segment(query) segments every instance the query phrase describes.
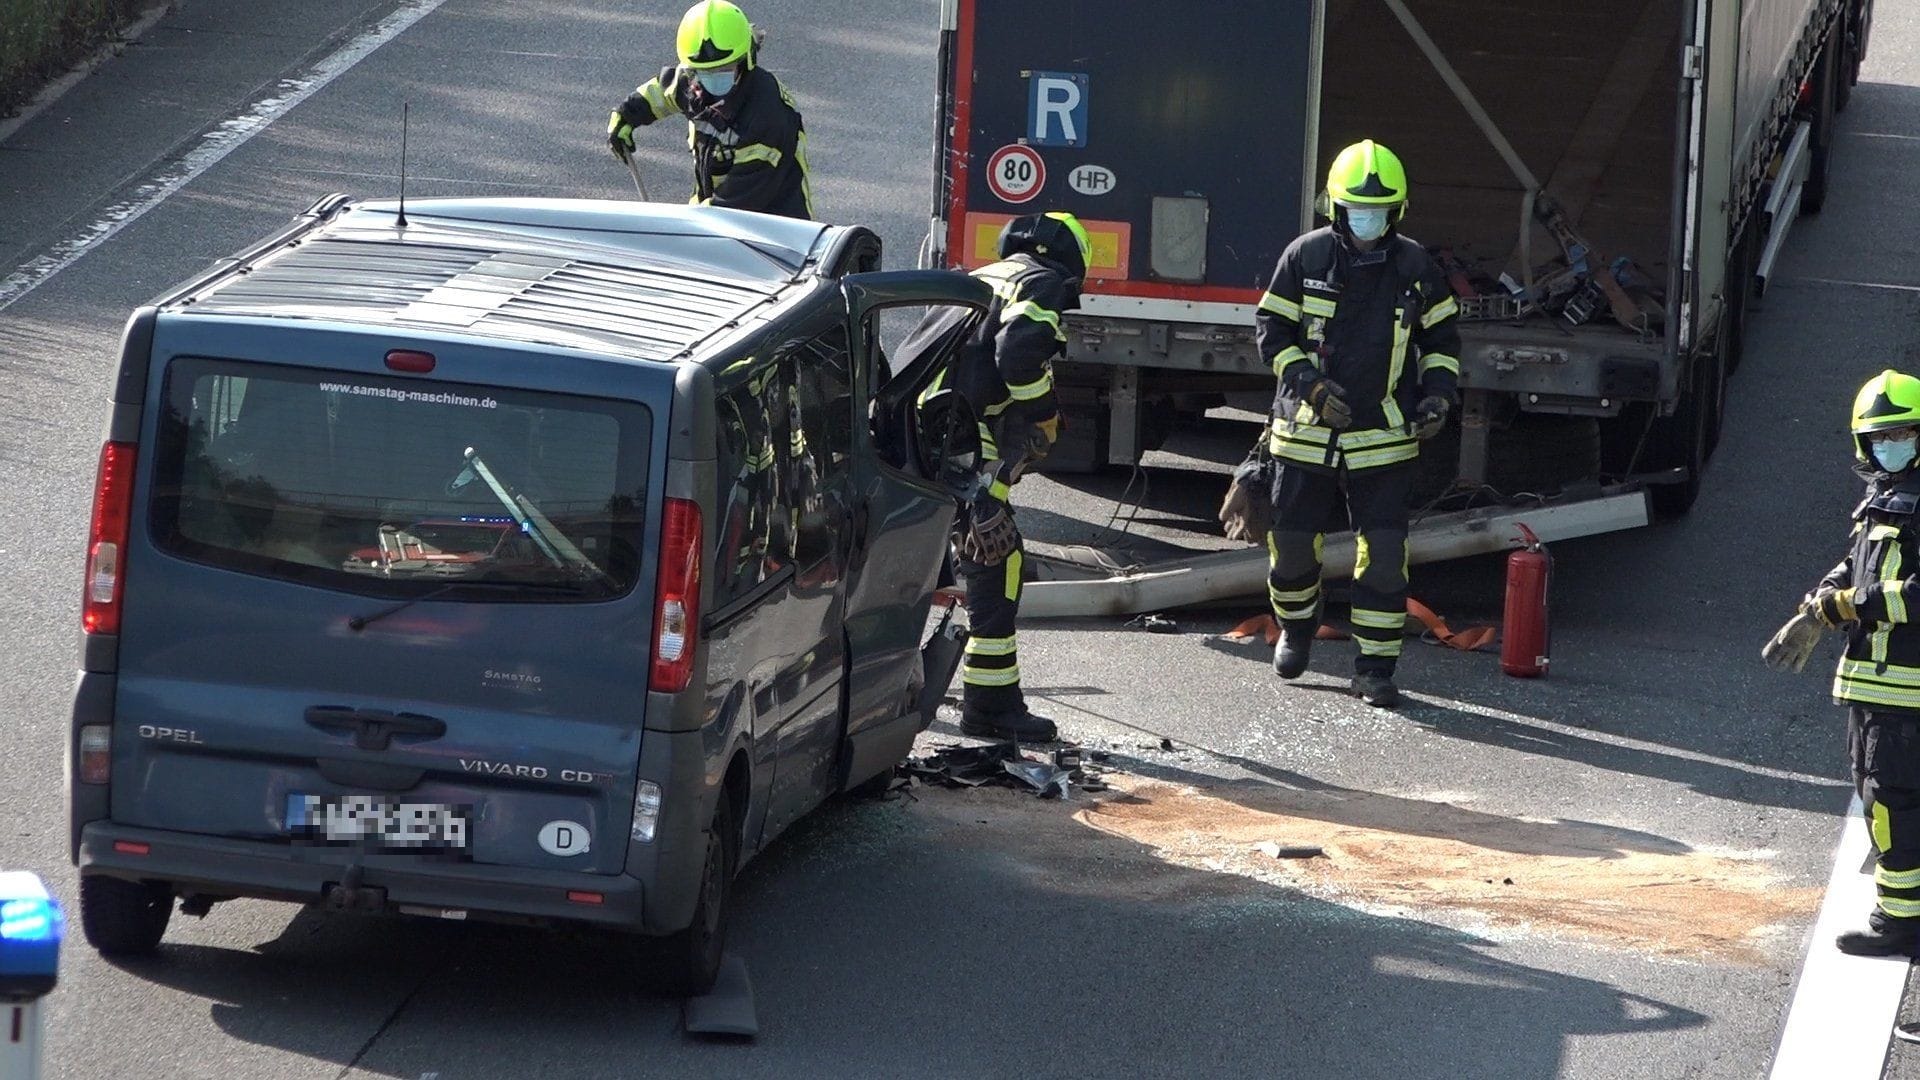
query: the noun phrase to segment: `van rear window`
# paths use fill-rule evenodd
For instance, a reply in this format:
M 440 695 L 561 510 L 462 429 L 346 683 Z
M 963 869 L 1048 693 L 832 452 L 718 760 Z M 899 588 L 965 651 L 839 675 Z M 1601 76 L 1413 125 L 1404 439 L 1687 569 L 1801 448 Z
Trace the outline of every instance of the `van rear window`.
M 450 599 L 604 600 L 631 590 L 640 569 L 652 414 L 638 403 L 492 387 L 185 357 L 169 365 L 150 513 L 151 531 L 162 550 L 223 568 L 378 595 L 410 597 L 443 590 Z

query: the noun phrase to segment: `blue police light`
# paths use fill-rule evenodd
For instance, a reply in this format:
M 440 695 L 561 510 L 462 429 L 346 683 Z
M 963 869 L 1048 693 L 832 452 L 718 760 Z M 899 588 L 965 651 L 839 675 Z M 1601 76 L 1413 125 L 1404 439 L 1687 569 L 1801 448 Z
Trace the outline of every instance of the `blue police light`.
M 0 872 L 0 1000 L 31 1000 L 52 991 L 57 978 L 58 957 L 64 929 L 64 918 L 59 904 L 36 875 L 26 872 Z

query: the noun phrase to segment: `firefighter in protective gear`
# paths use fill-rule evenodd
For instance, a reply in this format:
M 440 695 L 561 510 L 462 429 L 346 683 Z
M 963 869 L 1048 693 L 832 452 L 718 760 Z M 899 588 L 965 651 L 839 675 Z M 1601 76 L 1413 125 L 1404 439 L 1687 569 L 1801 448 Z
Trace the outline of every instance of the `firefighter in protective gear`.
M 633 130 L 678 113 L 687 119 L 696 183 L 692 203 L 764 212 L 805 219 L 813 217 L 804 125 L 793 99 L 777 78 L 758 63 L 759 39 L 741 9 L 727 0 L 701 0 L 684 14 L 677 35 L 679 64 L 663 68 L 658 76 L 637 88 L 609 117 L 608 140 L 613 153 L 624 161 L 634 152 Z
M 1048 453 L 1061 430 L 1050 362 L 1065 349 L 1063 314 L 1076 308 L 1092 247 L 1086 230 L 1072 214 L 1055 212 L 1017 217 L 1003 226 L 998 245 L 999 260 L 971 273 L 993 286 L 993 301 L 948 365 L 922 397 L 949 386 L 965 398 L 979 419 L 982 469 L 974 496 L 958 513 L 954 535 L 957 572 L 965 585 L 970 634 L 962 666 L 962 731 L 970 735 L 1048 743 L 1058 738 L 1054 723 L 1028 709 L 1022 689 L 1015 628 L 1022 585 L 1023 547 L 1009 504 L 1010 490 L 1029 468 Z M 912 356 L 974 316 L 965 309 L 946 305 L 929 314 L 902 349 Z
M 1346 147 L 1333 161 L 1319 210 L 1331 223 L 1295 239 L 1283 252 L 1256 314 L 1257 345 L 1278 378 L 1268 449 L 1277 464 L 1272 488 L 1273 518 L 1268 532 L 1270 601 L 1282 631 L 1273 662 L 1282 679 L 1303 674 L 1322 613 L 1321 548 L 1325 533 L 1340 527 L 1343 507 L 1358 537 L 1351 615 L 1358 651 L 1352 689 L 1371 705 L 1390 706 L 1399 700 L 1393 677 L 1401 649 L 1407 587 L 1408 501 L 1421 441 L 1440 431 L 1453 409 L 1459 375 L 1458 305 L 1436 264 L 1421 245 L 1397 232 L 1409 202 L 1406 169 L 1387 148 L 1369 140 Z
M 1920 471 L 1915 469 L 1916 447 L 1920 445 L 1920 379 L 1887 369 L 1867 382 L 1855 398 L 1852 417 L 1857 472 L 1867 481 L 1867 493 L 1854 512 L 1849 553 L 1802 600 L 1795 620 L 1811 617 L 1822 629 L 1844 631 L 1847 642 L 1831 689 L 1835 701 L 1848 707 L 1848 738 L 1852 770 L 1875 848 L 1877 903 L 1865 930 L 1841 933 L 1835 942 L 1842 951 L 1863 955 L 1920 955 L 1920 622 L 1920 588 L 1913 585 L 1920 562 Z

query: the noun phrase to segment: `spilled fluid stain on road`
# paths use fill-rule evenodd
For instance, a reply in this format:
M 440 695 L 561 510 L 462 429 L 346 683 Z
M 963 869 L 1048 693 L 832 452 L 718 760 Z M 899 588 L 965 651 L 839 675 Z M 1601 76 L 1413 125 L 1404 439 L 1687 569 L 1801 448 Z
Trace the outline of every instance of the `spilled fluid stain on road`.
M 1811 917 L 1821 890 L 1784 883 L 1765 857 L 1700 851 L 1652 834 L 1590 822 L 1538 821 L 1499 816 L 1446 803 L 1349 790 L 1295 790 L 1266 784 L 1225 782 L 1204 788 L 1109 773 L 1110 791 L 1063 804 L 997 789 L 927 790 L 912 809 L 961 843 L 995 847 L 1031 862 L 1034 874 L 1061 891 L 1122 889 L 1144 899 L 1204 899 L 1289 887 L 1335 903 L 1418 918 L 1458 919 L 1533 935 L 1574 939 L 1668 957 L 1761 963 L 1770 934 Z M 1317 858 L 1277 858 L 1260 848 L 1320 848 Z M 1154 873 L 1153 864 L 1209 873 Z

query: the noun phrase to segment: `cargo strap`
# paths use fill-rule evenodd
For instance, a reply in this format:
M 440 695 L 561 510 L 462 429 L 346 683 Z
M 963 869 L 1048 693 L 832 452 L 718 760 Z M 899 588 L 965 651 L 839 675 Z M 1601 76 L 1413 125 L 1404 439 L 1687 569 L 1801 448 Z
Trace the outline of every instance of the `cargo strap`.
M 1409 597 L 1406 603 L 1407 614 L 1425 627 L 1421 641 L 1464 651 L 1479 651 L 1498 641 L 1498 626 L 1476 626 L 1453 630 L 1443 618 L 1422 602 Z M 1246 619 L 1221 637 L 1240 643 L 1262 637 L 1268 645 L 1278 643 L 1280 629 L 1272 614 L 1263 614 Z M 1324 623 L 1316 630 L 1316 638 L 1323 640 L 1347 640 L 1350 634 Z

